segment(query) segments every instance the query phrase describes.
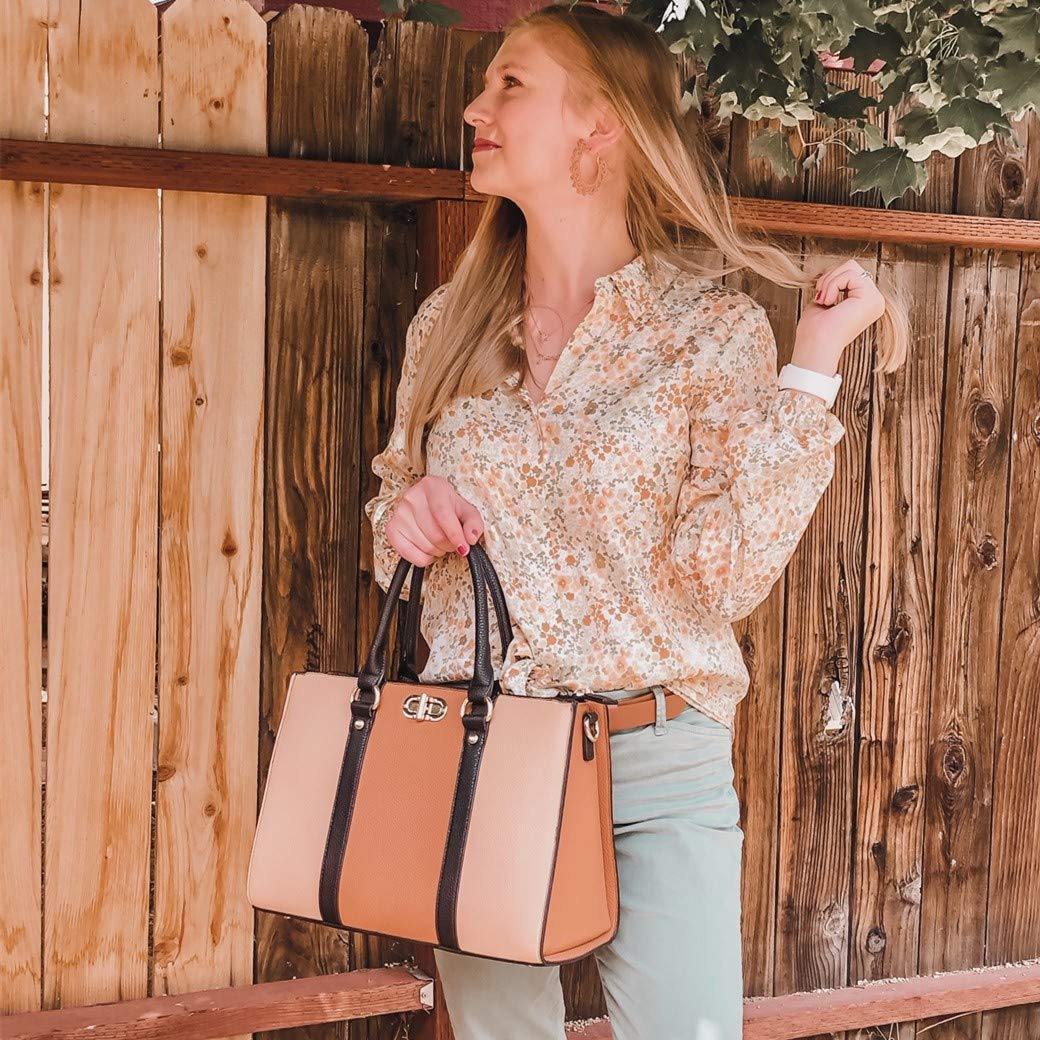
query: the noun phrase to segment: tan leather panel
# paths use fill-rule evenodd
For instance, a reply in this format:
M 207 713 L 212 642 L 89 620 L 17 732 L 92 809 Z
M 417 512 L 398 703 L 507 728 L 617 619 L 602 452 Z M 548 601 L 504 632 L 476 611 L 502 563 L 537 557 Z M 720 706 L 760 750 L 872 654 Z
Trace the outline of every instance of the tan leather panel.
M 541 961 L 541 935 L 554 864 L 563 788 L 573 723 L 574 703 L 548 698 L 501 695 L 496 701 L 483 754 L 461 874 L 457 920 L 458 941 L 462 951 L 497 955 L 532 962 Z
M 348 676 L 331 676 L 314 672 L 295 672 L 290 677 L 256 829 L 247 876 L 247 898 L 253 906 L 320 920 L 318 893 L 319 877 L 338 779 L 349 718 L 348 698 L 357 681 Z
M 560 845 L 553 881 L 543 947 L 546 960 L 569 959 L 592 940 L 598 945 L 611 926 L 610 898 L 605 882 L 613 873 L 612 820 L 609 849 L 604 845 L 604 814 L 588 810 L 597 805 L 601 794 L 601 777 L 607 766 L 609 734 L 607 730 L 604 706 L 588 702 L 577 705 Z M 593 760 L 586 761 L 583 755 L 582 713 L 594 709 L 599 716 L 600 726 Z M 605 853 L 611 856 L 610 867 L 606 864 Z
M 367 748 L 345 852 L 338 903 L 346 927 L 412 938 L 436 944 L 436 901 L 464 737 L 460 709 L 468 694 L 465 688 L 387 681 L 383 686 Z M 406 697 L 423 693 L 446 701 L 445 715 L 439 720 L 407 718 L 403 712 Z
M 616 853 L 614 841 L 612 768 L 610 755 L 597 756 L 598 767 L 597 772 L 600 791 L 599 800 L 601 819 L 601 842 L 603 851 L 604 871 L 608 894 L 609 925 L 607 934 L 611 935 L 618 929 L 619 899 Z M 607 724 L 607 718 L 602 718 L 601 729 Z

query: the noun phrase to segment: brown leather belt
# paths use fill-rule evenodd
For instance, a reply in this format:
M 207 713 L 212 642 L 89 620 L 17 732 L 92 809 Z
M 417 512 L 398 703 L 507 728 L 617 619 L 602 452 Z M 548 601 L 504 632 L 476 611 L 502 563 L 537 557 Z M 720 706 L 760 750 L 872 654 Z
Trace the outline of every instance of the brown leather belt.
M 608 732 L 613 733 L 643 726 L 654 723 L 656 718 L 656 701 L 654 692 L 651 690 L 643 694 L 620 700 L 607 706 Z M 666 719 L 671 719 L 690 706 L 690 702 L 675 692 L 666 691 L 664 701 Z

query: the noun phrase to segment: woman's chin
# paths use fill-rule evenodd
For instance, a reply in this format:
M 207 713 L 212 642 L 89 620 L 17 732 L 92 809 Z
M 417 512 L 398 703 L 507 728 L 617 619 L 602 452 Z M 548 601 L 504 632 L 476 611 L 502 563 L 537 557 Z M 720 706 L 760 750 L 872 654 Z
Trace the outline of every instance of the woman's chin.
M 483 194 L 495 194 L 494 187 L 495 178 L 489 176 L 475 163 L 470 175 L 470 184 L 473 189 Z

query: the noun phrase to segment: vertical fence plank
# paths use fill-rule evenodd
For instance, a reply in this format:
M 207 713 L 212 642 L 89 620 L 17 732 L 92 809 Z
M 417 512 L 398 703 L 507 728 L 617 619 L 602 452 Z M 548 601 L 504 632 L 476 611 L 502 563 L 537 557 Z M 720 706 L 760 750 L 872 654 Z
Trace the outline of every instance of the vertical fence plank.
M 920 970 L 927 973 L 988 963 L 986 948 L 987 895 L 993 835 L 993 784 L 998 694 L 1000 629 L 1012 416 L 1012 395 L 1021 256 L 1004 250 L 953 250 L 942 441 L 939 459 L 941 491 L 937 540 L 935 651 L 929 701 Z M 955 206 L 959 213 L 1001 214 L 1016 201 L 1001 194 L 1014 178 L 992 177 L 992 168 L 1005 170 L 1004 145 L 995 143 L 960 159 Z M 937 1040 L 982 1029 L 986 1020 L 978 1015 L 930 1030 Z M 1036 1033 L 1032 1028 L 1012 1035 L 1027 1037 Z
M 1011 440 L 1010 489 L 1003 561 L 1003 601 L 995 707 L 995 767 L 985 950 L 985 964 L 997 964 L 1040 956 L 1040 906 L 1035 880 L 1040 872 L 1040 808 L 1036 778 L 1036 750 L 1040 743 L 1040 712 L 1036 709 L 1040 682 L 1040 513 L 1037 507 L 1040 496 L 1040 256 L 1028 253 L 1023 259 Z M 1038 1008 L 1036 1004 L 983 1012 L 981 1035 L 990 1040 L 1028 1040 L 1038 1034 Z M 1036 218 L 1036 184 L 1024 197 L 1034 200 L 1030 217 Z
M 982 545 L 997 545 L 1001 578 L 1000 621 L 982 615 L 982 624 L 998 627 L 996 682 L 990 687 L 988 669 L 980 677 L 981 717 L 990 709 L 994 728 L 991 821 L 984 851 L 988 856 L 986 923 L 981 960 L 971 963 L 998 964 L 1040 955 L 1040 901 L 1035 883 L 1040 859 L 1040 810 L 1035 779 L 1036 748 L 1040 742 L 1040 713 L 1036 710 L 1040 681 L 1037 617 L 1040 606 L 1040 536 L 1037 505 L 1040 500 L 1040 260 L 1033 252 L 1021 256 L 1010 405 L 1004 411 L 998 402 L 998 425 L 1010 424 L 1007 507 L 1005 526 L 987 529 Z M 1040 194 L 1035 153 L 1039 139 L 1040 115 L 1032 111 L 1015 123 L 1012 141 L 998 141 L 961 157 L 963 201 L 973 212 L 1035 220 L 1040 218 Z M 988 1040 L 1031 1040 L 1038 1032 L 1037 1004 L 983 1012 L 979 1033 Z M 987 370 L 1004 359 L 983 357 Z M 1012 300 L 1002 301 L 1004 313 L 1014 314 Z M 992 557 L 987 551 L 983 561 L 987 566 Z M 999 524 L 999 495 L 995 520 Z
M 461 150 L 464 103 L 464 34 L 421 22 L 396 20 L 387 23 L 374 51 L 371 84 L 371 141 L 369 161 L 457 169 Z M 366 209 L 369 242 L 367 296 L 376 303 L 366 316 L 364 383 L 367 391 L 362 433 L 363 462 L 360 495 L 362 503 L 379 489 L 371 468 L 371 457 L 385 446 L 395 413 L 396 388 L 407 325 L 426 294 L 417 287 L 416 262 L 427 272 L 438 269 L 429 256 L 417 256 L 419 215 L 416 206 L 373 204 Z M 366 520 L 362 525 L 359 603 L 358 659 L 370 646 L 382 597 L 371 572 L 371 532 Z
M 262 791 L 291 673 L 300 669 L 349 671 L 355 667 L 356 605 L 358 590 L 358 513 L 355 500 L 362 454 L 359 442 L 365 283 L 365 222 L 363 205 L 272 199 L 270 206 L 267 357 L 268 374 L 267 461 L 261 757 L 260 787 Z M 368 40 L 365 30 L 349 13 L 296 5 L 271 22 L 270 154 L 347 162 L 367 162 L 369 93 Z M 352 969 L 347 932 L 259 911 L 256 979 L 261 982 Z M 312 1038 L 345 1035 L 349 1027 L 328 1025 L 269 1034 Z
M 848 347 L 841 364 L 844 382 L 834 409 L 848 431 L 836 449 L 835 474 L 787 570 L 784 641 L 784 703 L 776 969 L 776 993 L 844 985 L 848 976 L 851 848 L 854 790 L 855 717 L 863 535 L 862 499 L 869 414 L 860 405 L 869 392 L 873 331 L 869 330 Z M 850 175 L 839 149 L 830 149 L 808 178 L 805 201 L 848 203 Z M 875 249 L 856 249 L 851 243 L 812 238 L 803 244 L 813 270 L 822 270 L 856 254 L 870 273 L 876 276 Z M 876 85 L 867 77 L 841 73 L 842 86 L 856 87 L 867 96 L 876 91 Z M 816 139 L 826 131 L 815 124 L 809 130 Z
M 40 936 L 41 895 L 42 668 L 43 654 L 41 624 L 43 567 L 41 533 L 43 295 L 45 232 L 45 184 L 4 180 L 0 184 L 0 390 L 0 586 L 0 788 L 0 960 L 0 1014 L 39 1009 L 43 949 Z M 0 136 L 44 140 L 44 76 L 46 57 L 46 0 L 0 0 Z
M 50 503 L 47 761 L 44 900 L 44 1007 L 66 1006 L 147 995 L 153 720 L 155 657 L 158 393 L 158 199 L 156 190 L 54 184 L 50 190 Z M 157 144 L 158 70 L 156 11 L 144 0 L 53 0 L 49 17 L 49 139 L 153 147 Z
M 1010 447 L 1011 393 L 1020 262 L 1018 253 L 958 250 L 954 254 L 941 457 L 935 625 L 937 631 L 930 698 L 920 970 L 926 974 L 984 964 L 987 876 L 989 871 L 993 753 L 1002 573 L 1001 563 Z M 962 1034 L 968 1023 L 933 1028 L 937 1038 Z
M 155 991 L 180 993 L 217 985 L 247 985 L 253 981 L 253 912 L 245 896 L 246 865 L 255 828 L 262 546 L 266 199 L 259 197 L 164 190 L 162 208 L 162 446 L 158 784 L 156 798 Z M 162 16 L 163 147 L 266 154 L 266 24 L 244 0 L 177 0 Z
M 950 250 L 942 247 L 881 245 L 878 284 L 901 289 L 910 310 L 912 341 L 904 368 L 873 380 L 865 565 L 862 572 L 863 630 L 859 661 L 858 736 L 854 773 L 853 869 L 851 893 L 849 982 L 917 974 L 919 936 L 927 710 L 933 652 L 935 531 L 938 502 L 938 466 L 921 462 L 938 458 L 941 435 L 944 333 L 947 315 Z M 948 212 L 952 202 L 953 162 L 940 154 L 927 161 L 929 182 L 925 193 L 898 200 L 891 208 Z M 915 1022 L 894 1026 L 893 1036 L 914 1036 Z M 900 112 L 889 116 L 888 136 L 893 135 Z
M 775 585 L 767 600 L 734 627 L 751 679 L 748 695 L 738 707 L 734 736 L 735 782 L 740 794 L 744 834 L 742 874 L 742 925 L 745 996 L 773 995 L 775 984 L 775 937 L 777 922 L 777 860 L 780 835 L 780 808 L 783 687 L 785 577 Z M 778 178 L 767 161 L 750 156 L 750 137 L 758 129 L 781 130 L 779 120 L 762 120 L 751 123 L 743 119 L 733 121 L 727 185 L 732 195 L 800 200 L 805 189 L 804 174 L 794 178 Z M 798 317 L 798 294 L 741 271 L 729 280 L 767 307 L 777 343 L 778 367 L 786 363 L 791 356 Z M 776 238 L 777 244 L 798 254 L 798 239 Z
M 854 773 L 853 876 L 850 921 L 850 984 L 866 979 L 913 976 L 917 972 L 921 885 L 921 846 L 924 822 L 925 752 L 933 646 L 935 532 L 939 487 L 938 456 L 941 434 L 944 331 L 948 307 L 949 249 L 895 245 L 885 248 L 879 282 L 902 286 L 909 306 L 913 340 L 905 368 L 873 378 L 865 568 L 862 572 L 863 634 L 859 660 L 858 739 Z M 923 206 L 949 205 L 949 172 L 937 178 Z M 892 1036 L 913 1036 L 917 1026 L 912 1022 L 895 1025 Z

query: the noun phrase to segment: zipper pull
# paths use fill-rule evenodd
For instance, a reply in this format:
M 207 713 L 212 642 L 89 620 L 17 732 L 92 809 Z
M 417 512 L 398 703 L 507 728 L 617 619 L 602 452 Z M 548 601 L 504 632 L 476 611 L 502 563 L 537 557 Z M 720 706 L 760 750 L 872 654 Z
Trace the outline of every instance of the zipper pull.
M 599 719 L 596 713 L 592 711 L 585 711 L 582 718 L 583 740 L 583 757 L 585 761 L 593 760 L 595 753 L 595 742 L 599 735 L 600 729 Z

